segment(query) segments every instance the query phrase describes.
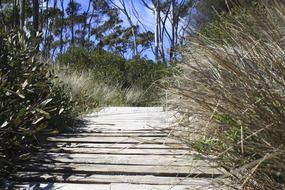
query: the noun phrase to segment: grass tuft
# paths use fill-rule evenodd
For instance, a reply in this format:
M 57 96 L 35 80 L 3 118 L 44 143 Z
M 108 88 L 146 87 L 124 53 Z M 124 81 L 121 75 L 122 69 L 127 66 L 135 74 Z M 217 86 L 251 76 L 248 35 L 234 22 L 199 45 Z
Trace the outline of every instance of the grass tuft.
M 191 45 L 184 50 L 184 62 L 178 66 L 176 74 L 170 83 L 168 91 L 171 96 L 169 102 L 179 114 L 178 125 L 183 132 L 183 140 L 200 153 L 211 156 L 212 159 L 227 171 L 223 177 L 231 179 L 230 183 L 225 184 L 237 189 L 254 189 L 263 190 L 284 188 L 285 178 L 285 76 L 285 45 L 284 41 L 285 9 L 283 3 L 277 3 L 272 7 L 263 7 L 264 15 L 255 16 L 252 11 L 247 13 L 249 18 L 253 19 L 254 25 L 250 21 L 244 22 L 236 15 L 229 16 L 221 22 L 215 25 L 216 29 L 227 37 L 218 41 L 201 34 L 190 39 Z

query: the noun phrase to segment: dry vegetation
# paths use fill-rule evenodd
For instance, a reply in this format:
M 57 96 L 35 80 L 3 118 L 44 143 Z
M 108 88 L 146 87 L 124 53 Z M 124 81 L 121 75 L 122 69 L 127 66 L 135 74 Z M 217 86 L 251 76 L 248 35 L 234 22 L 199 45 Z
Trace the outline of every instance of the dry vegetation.
M 97 82 L 94 78 L 92 71 L 75 71 L 67 72 L 68 69 L 61 68 L 56 70 L 57 75 L 59 80 L 63 82 L 69 90 L 69 94 L 75 102 L 74 108 L 76 112 L 82 113 L 91 111 L 95 108 L 100 108 L 100 107 L 112 105 L 113 106 L 132 105 L 140 99 L 143 94 L 143 91 L 132 87 L 126 89 L 122 89 L 122 85 L 118 84 L 112 86 L 102 82 Z
M 213 161 L 217 163 L 227 171 L 223 177 L 231 180 L 227 185 L 237 189 L 255 189 L 259 190 L 278 189 L 284 189 L 281 184 L 285 183 L 285 103 L 285 46 L 284 42 L 285 8 L 282 4 L 277 4 L 273 7 L 264 9 L 264 14 L 262 18 L 251 13 L 247 15 L 249 21 L 245 22 L 233 16 L 214 26 L 218 31 L 224 33 L 225 38 L 218 42 L 201 35 L 191 38 L 191 48 L 185 48 L 183 63 L 179 65 L 177 73 L 169 88 L 171 96 L 170 102 L 173 108 L 179 112 L 178 126 L 189 133 L 188 138 L 182 137 L 192 148 L 205 155 L 209 155 Z

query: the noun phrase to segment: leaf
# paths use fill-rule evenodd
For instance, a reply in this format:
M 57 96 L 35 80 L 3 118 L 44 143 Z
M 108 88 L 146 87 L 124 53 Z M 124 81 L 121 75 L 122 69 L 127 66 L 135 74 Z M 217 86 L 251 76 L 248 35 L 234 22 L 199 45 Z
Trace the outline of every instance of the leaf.
M 40 117 L 40 118 L 33 122 L 32 124 L 34 124 L 34 125 L 38 123 L 44 119 L 44 117 Z
M 22 117 L 24 116 L 26 112 L 26 108 L 22 108 L 17 114 L 15 120 L 15 122 L 17 125 L 21 123 L 23 119 Z
M 49 113 L 39 108 L 36 108 L 36 111 L 40 113 L 45 115 L 47 119 L 50 119 L 51 118 Z
M 19 93 L 21 92 L 18 90 L 17 89 L 16 93 L 20 98 L 25 99 L 25 96 Z
M 50 98 L 46 100 L 45 100 L 40 104 L 44 106 L 46 105 L 54 99 Z
M 9 124 L 6 120 L 0 127 L 1 128 L 3 128 Z
M 22 89 L 26 89 L 25 88 L 28 84 L 28 80 L 25 80 L 23 84 L 22 85 Z
M 64 110 L 64 108 L 61 108 L 59 111 L 59 116 Z

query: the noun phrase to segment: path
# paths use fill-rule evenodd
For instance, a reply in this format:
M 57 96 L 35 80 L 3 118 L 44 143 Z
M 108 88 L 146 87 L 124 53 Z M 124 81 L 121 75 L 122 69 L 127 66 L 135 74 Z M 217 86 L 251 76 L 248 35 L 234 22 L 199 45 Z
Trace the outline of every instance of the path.
M 78 133 L 66 133 L 59 136 L 48 138 L 48 145 L 40 149 L 33 157 L 33 162 L 25 163 L 20 172 L 16 174 L 20 184 L 26 184 L 20 187 L 28 189 L 35 189 L 82 190 L 163 190 L 170 189 L 174 190 L 211 189 L 215 189 L 210 185 L 211 178 L 220 174 L 219 170 L 211 168 L 205 161 L 196 159 L 188 150 L 186 146 L 175 140 L 168 137 L 167 129 L 168 125 L 167 120 L 172 114 L 163 112 L 162 108 L 156 107 L 149 108 L 123 107 L 112 107 L 104 109 L 98 113 L 94 113 L 86 116 L 87 126 Z

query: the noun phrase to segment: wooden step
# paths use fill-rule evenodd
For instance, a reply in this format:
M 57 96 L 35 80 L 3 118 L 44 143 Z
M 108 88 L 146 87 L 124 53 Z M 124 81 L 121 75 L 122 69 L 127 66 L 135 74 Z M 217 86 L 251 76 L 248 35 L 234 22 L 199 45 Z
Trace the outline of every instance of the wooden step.
M 12 176 L 19 181 L 46 182 L 54 182 L 77 183 L 101 184 L 122 183 L 142 184 L 155 185 L 190 185 L 204 186 L 211 185 L 211 179 L 207 178 L 203 178 L 173 177 L 161 177 L 149 175 L 142 176 L 138 175 L 113 175 L 91 174 L 84 174 L 62 173 L 57 173 L 49 172 L 51 173 L 43 172 L 19 172 L 13 175 Z
M 73 163 L 96 164 L 117 164 L 138 165 L 161 166 L 167 166 L 171 165 L 180 166 L 188 166 L 203 165 L 207 166 L 207 162 L 200 160 L 193 156 L 189 155 L 130 155 L 102 154 L 95 155 L 93 154 L 85 154 L 71 153 L 73 154 L 65 153 L 53 153 L 46 152 L 42 153 L 38 153 L 33 155 L 30 159 L 37 161 L 54 162 Z
M 94 137 L 90 136 L 82 137 L 74 137 L 58 136 L 56 137 L 48 137 L 47 140 L 51 142 L 73 142 L 82 143 L 80 142 L 89 143 L 134 143 L 153 144 L 174 144 L 179 142 L 176 140 L 165 137 L 161 138 L 162 137 Z
M 25 171 L 47 172 L 48 173 L 52 172 L 73 173 L 94 174 L 117 175 L 140 175 L 167 176 L 178 177 L 176 176 L 183 177 L 216 177 L 221 175 L 221 171 L 210 167 L 198 166 L 193 162 L 193 166 L 182 166 L 184 165 L 176 166 L 172 166 L 170 165 L 166 167 L 164 166 L 154 165 L 150 166 L 146 165 L 133 165 L 111 164 L 113 165 L 105 164 L 85 164 L 71 163 L 73 164 L 67 163 L 35 163 L 31 163 L 25 164 L 18 166 L 18 170 Z
M 86 147 L 82 148 L 70 147 L 62 147 L 60 148 L 55 148 L 45 149 L 41 148 L 37 151 L 42 152 L 59 153 L 68 153 L 72 154 L 75 153 L 94 154 L 112 154 L 131 155 L 187 155 L 191 154 L 190 151 L 183 149 L 164 149 L 160 149 L 148 148 L 142 149 L 136 148 L 138 149 L 130 148 L 123 148 L 125 147 L 117 148 L 100 148 Z
M 30 184 L 24 185 L 17 185 L 12 188 L 16 190 L 20 189 L 23 190 L 34 189 L 38 188 L 39 189 L 49 189 L 51 188 L 61 190 L 189 190 L 193 189 L 198 190 L 213 190 L 213 187 L 207 184 L 208 188 L 207 186 L 206 188 L 204 183 L 199 184 L 193 183 L 195 184 L 181 185 L 146 185 L 140 184 L 122 183 L 100 184 L 88 184 L 68 183 L 39 183 L 31 182 Z
M 153 150 L 160 149 L 171 149 L 176 150 L 181 149 L 188 150 L 190 149 L 186 146 L 180 143 L 174 144 L 154 144 L 148 143 L 150 144 L 136 143 L 88 143 L 82 142 L 78 143 L 70 142 L 51 142 L 48 144 L 46 144 L 42 147 L 47 147 L 51 148 L 53 147 L 58 148 L 56 147 L 62 148 L 60 147 L 79 148 L 107 148 L 126 149 L 155 149 Z

